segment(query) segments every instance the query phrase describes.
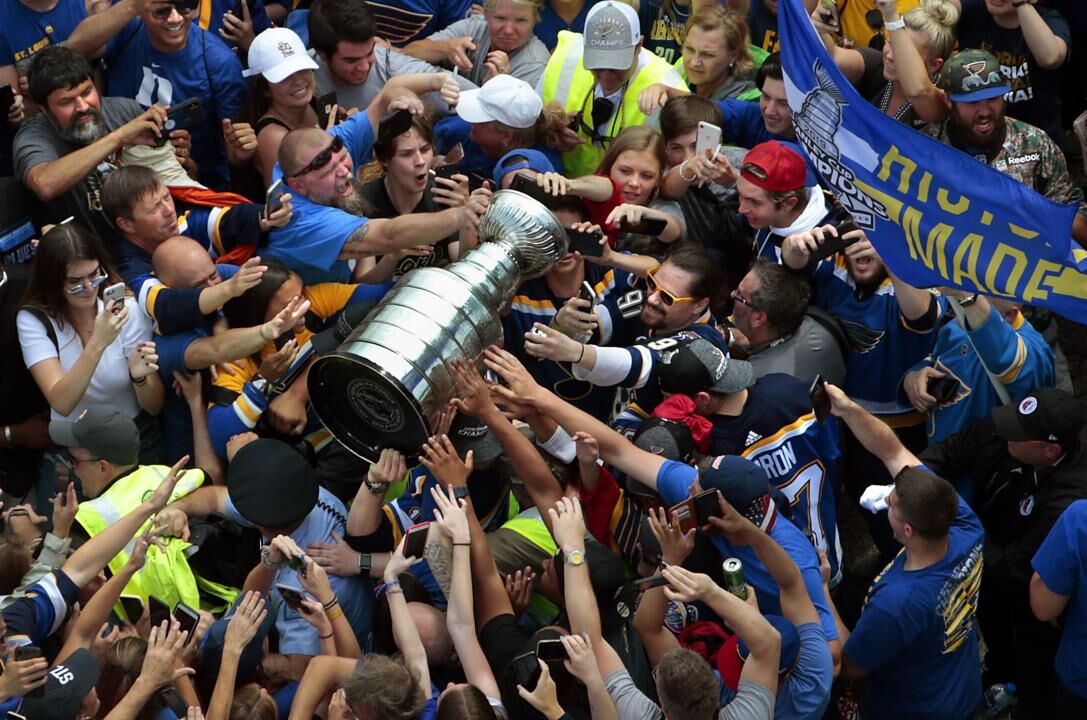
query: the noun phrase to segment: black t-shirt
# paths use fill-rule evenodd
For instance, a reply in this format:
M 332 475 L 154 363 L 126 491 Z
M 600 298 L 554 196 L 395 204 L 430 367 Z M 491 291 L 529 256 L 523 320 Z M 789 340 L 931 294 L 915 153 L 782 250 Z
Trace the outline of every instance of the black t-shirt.
M 960 49 L 979 48 L 992 53 L 1000 62 L 1002 71 L 1011 84 L 1011 91 L 1005 95 L 1008 115 L 1044 130 L 1058 144 L 1062 138 L 1059 86 L 1058 88 L 1059 68 L 1047 70 L 1039 67 L 1029 49 L 1021 28 L 1008 29 L 998 26 L 986 9 L 985 0 L 962 0 L 962 17 L 958 25 Z M 1065 41 L 1069 48 L 1065 63 L 1071 59 L 1071 31 L 1063 16 L 1054 10 L 1039 6 L 1034 7 L 1055 35 Z
M 399 261 L 394 275 L 394 279 L 418 267 L 431 266 L 443 267 L 451 262 L 448 245 L 459 239 L 459 232 L 456 231 L 433 245 L 434 251 L 431 255 L 404 257 Z M 388 195 L 383 176 L 365 184 L 363 190 L 363 195 L 368 204 L 367 215 L 373 218 L 394 218 L 401 215 Z M 421 199 L 410 214 L 436 212 L 446 208 L 435 203 L 431 191 L 434 186 L 434 179 L 431 177 Z

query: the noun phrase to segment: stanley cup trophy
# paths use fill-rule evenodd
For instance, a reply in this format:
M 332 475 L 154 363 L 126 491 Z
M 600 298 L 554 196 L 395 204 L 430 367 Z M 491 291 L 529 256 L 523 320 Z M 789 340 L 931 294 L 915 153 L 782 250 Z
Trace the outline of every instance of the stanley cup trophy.
M 479 227 L 481 245 L 447 268 L 422 267 L 406 274 L 335 351 L 316 360 L 308 375 L 309 398 L 320 420 L 343 445 L 367 461 L 376 461 L 383 448 L 394 448 L 410 458 L 416 456 L 431 433 L 432 421 L 456 393 L 448 365 L 459 358 L 475 362 L 487 346 L 502 340 L 501 313 L 522 281 L 540 276 L 567 253 L 569 239 L 559 220 L 542 204 L 520 192 L 505 190 L 496 193 Z

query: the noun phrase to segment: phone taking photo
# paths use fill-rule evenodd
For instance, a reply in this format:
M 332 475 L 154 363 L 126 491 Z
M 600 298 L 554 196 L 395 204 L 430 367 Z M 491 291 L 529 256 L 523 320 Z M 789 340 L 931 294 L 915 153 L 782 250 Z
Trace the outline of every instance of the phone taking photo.
M 536 657 L 541 660 L 547 663 L 556 662 L 561 662 L 569 658 L 562 641 L 558 639 L 546 639 L 538 641 L 536 649 Z
M 298 613 L 305 613 L 306 611 L 303 605 L 305 599 L 305 595 L 301 589 L 282 584 L 276 584 L 276 588 L 286 605 L 292 610 Z
M 403 553 L 405 557 L 414 557 L 419 560 L 424 557 L 430 522 L 415 524 L 407 530 Z
M 156 142 L 159 148 L 168 142 L 170 133 L 175 130 L 188 129 L 196 126 L 204 122 L 204 112 L 198 97 L 192 97 L 172 106 L 168 112 L 159 137 Z
M 112 302 L 117 302 L 123 304 L 125 293 L 125 284 L 122 282 L 107 286 L 103 292 L 103 303 L 107 306 Z
M 170 607 L 166 603 L 154 596 L 148 596 L 149 619 L 152 627 L 158 627 L 162 622 L 170 619 L 171 615 Z
M 837 236 L 833 237 L 828 234 L 824 234 L 824 240 L 817 250 L 813 251 L 809 257 L 809 262 L 816 263 L 826 259 L 861 240 L 860 236 L 845 239 L 843 235 L 859 229 L 851 220 L 846 220 L 835 226 Z
M 620 232 L 625 233 L 638 234 L 657 237 L 661 235 L 667 226 L 667 221 L 659 218 L 650 218 L 646 217 L 635 223 L 632 223 L 625 219 L 621 220 L 618 227 Z
M 604 237 L 602 233 L 598 231 L 594 232 L 587 232 L 578 230 L 571 228 L 566 228 L 567 235 L 569 239 L 569 245 L 568 250 L 572 252 L 577 252 L 585 257 L 601 257 L 605 251 L 602 242 Z
M 692 514 L 699 528 L 709 523 L 710 518 L 721 517 L 721 510 L 716 490 L 712 489 L 703 491 L 692 497 L 689 501 Z
M 189 633 L 186 642 L 188 644 L 194 641 L 195 631 L 199 623 L 200 618 L 198 612 L 183 603 L 179 602 L 175 607 L 173 612 L 173 616 L 179 623 L 181 630 Z
M 668 580 L 662 575 L 657 574 L 647 577 L 641 578 L 633 583 L 634 589 L 638 592 L 644 592 L 651 589 L 664 586 L 668 584 Z
M 537 183 L 535 179 L 518 171 L 514 176 L 508 189 L 520 192 L 541 203 L 550 209 L 552 204 L 556 198 L 548 193 L 541 187 Z M 572 231 L 568 230 L 568 234 Z
M 696 155 L 700 157 L 706 157 L 707 152 L 716 152 L 721 143 L 722 131 L 719 126 L 703 121 L 699 121 L 698 126 L 696 140 Z
M 318 123 L 318 127 L 324 129 L 328 127 L 328 123 L 333 109 L 337 104 L 337 93 L 334 91 L 322 95 L 316 99 L 315 110 L 317 114 Z
M 599 303 L 599 297 L 596 293 L 591 283 L 587 281 L 583 281 L 578 294 L 579 299 L 587 300 L 590 304 L 590 312 L 592 307 Z
M 289 192 L 289 191 L 282 178 L 275 181 L 268 189 L 266 193 L 266 201 L 264 211 L 264 218 L 269 219 L 270 215 L 281 208 L 283 204 L 282 197 Z
M 129 622 L 134 624 L 143 616 L 144 606 L 142 599 L 136 596 L 131 596 L 121 595 L 120 602 L 126 618 Z
M 809 395 L 816 419 L 819 423 L 823 423 L 831 413 L 831 402 L 825 386 L 826 382 L 821 375 L 817 375 L 814 379 L 809 390 Z

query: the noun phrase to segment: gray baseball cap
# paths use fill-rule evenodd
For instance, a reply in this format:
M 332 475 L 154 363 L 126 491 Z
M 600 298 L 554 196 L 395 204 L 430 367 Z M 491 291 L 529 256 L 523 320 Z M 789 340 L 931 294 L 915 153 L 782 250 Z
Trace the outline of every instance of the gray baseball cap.
M 638 15 L 630 5 L 612 0 L 606 0 L 593 6 L 587 14 L 584 29 L 583 66 L 589 70 L 626 70 L 633 65 L 637 48 L 641 37 Z
M 662 354 L 662 360 L 658 368 L 658 378 L 662 392 L 692 396 L 704 391 L 725 394 L 737 393 L 752 386 L 755 382 L 753 367 L 749 362 L 732 358 L 709 341 L 699 338 L 681 346 L 676 350 Z
M 132 419 L 111 409 L 100 407 L 92 407 L 84 410 L 75 421 L 51 421 L 49 425 L 49 434 L 53 441 L 61 446 L 83 448 L 97 457 L 118 466 L 137 464 L 140 446 L 139 431 Z

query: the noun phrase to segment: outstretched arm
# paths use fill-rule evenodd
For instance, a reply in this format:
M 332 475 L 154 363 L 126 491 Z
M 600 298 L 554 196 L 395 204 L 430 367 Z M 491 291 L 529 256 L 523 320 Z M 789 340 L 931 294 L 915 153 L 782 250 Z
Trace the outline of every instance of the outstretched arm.
M 865 410 L 852 400 L 839 388 L 827 382 L 825 387 L 832 403 L 832 413 L 844 421 L 862 446 L 882 461 L 893 479 L 905 467 L 921 466 L 921 461 L 901 443 L 891 428 Z

